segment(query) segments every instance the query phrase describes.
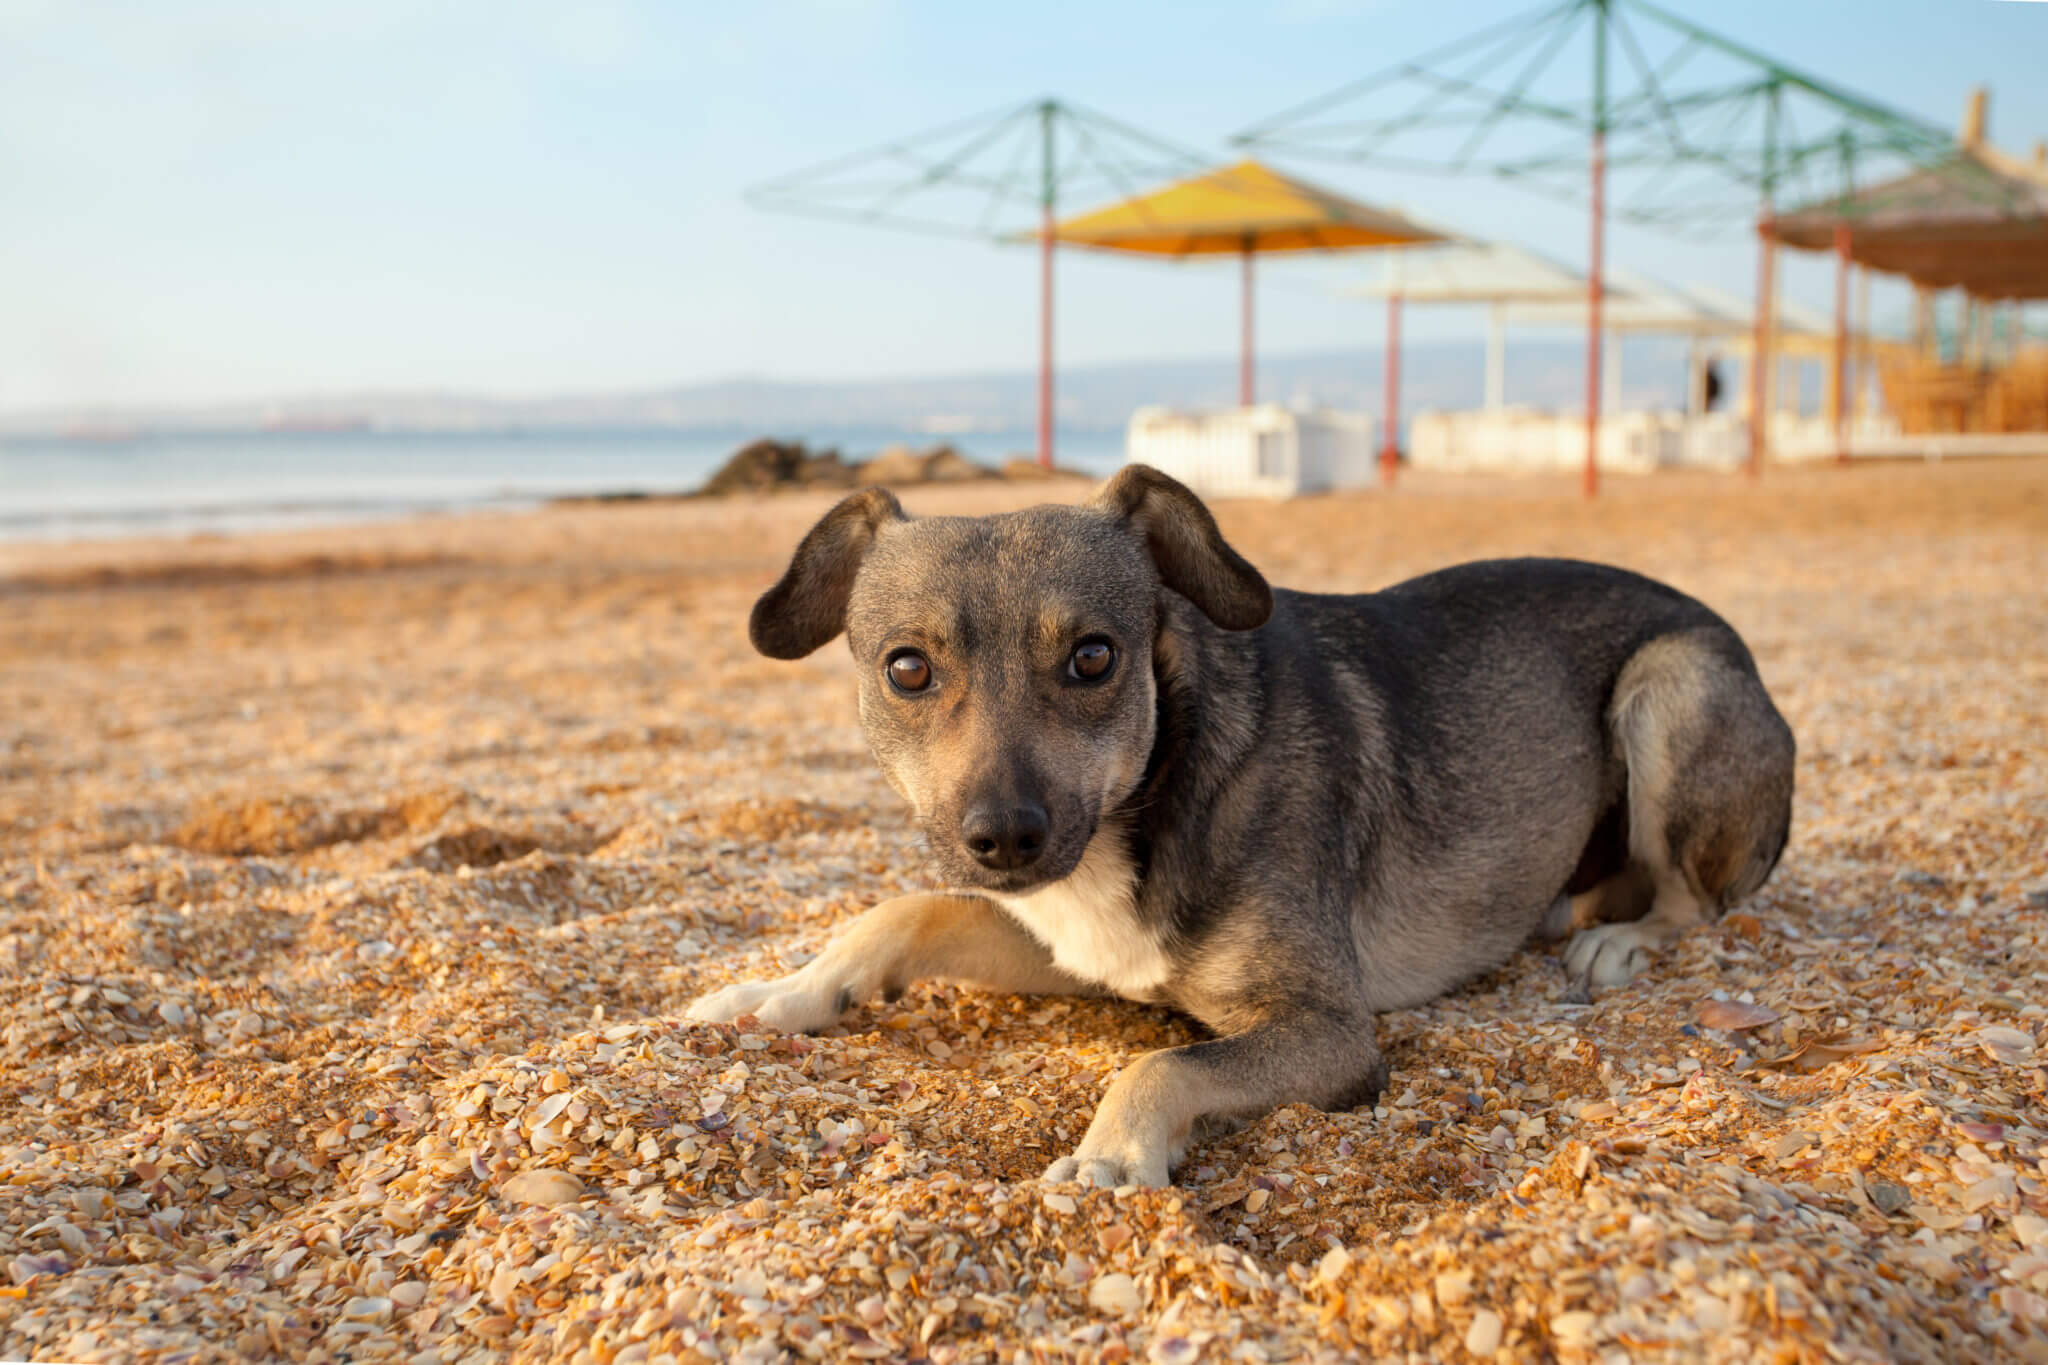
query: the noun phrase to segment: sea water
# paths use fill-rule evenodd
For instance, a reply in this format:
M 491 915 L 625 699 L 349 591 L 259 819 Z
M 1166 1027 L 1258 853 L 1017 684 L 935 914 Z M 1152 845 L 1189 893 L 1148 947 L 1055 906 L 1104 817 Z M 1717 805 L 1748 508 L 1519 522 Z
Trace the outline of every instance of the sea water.
M 692 490 L 753 435 L 728 432 L 640 430 L 589 432 L 404 433 L 347 431 L 208 434 L 168 433 L 86 439 L 0 439 L 0 539 L 74 540 L 143 535 L 179 535 L 386 519 L 533 505 L 554 497 L 634 492 L 665 495 Z M 1122 432 L 1061 432 L 1057 445 L 1059 464 L 1100 476 L 1122 463 Z M 876 431 L 784 436 L 858 460 L 898 444 L 922 451 L 939 441 L 929 434 Z M 978 432 L 947 439 L 971 458 L 993 465 L 1036 446 L 1030 432 Z

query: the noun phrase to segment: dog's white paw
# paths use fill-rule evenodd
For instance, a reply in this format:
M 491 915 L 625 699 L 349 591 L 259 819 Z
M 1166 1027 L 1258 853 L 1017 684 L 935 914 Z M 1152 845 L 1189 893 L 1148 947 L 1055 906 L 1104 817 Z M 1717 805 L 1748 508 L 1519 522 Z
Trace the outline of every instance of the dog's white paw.
M 1051 1163 L 1041 1178 L 1050 1183 L 1076 1182 L 1103 1190 L 1130 1185 L 1156 1187 L 1169 1185 L 1171 1168 L 1179 1160 L 1186 1141 L 1176 1143 L 1162 1135 L 1148 1131 L 1150 1124 L 1119 1122 L 1120 1115 L 1099 1113 L 1075 1153 Z
M 1166 1152 L 1089 1153 L 1085 1145 L 1074 1154 L 1055 1161 L 1044 1172 L 1042 1179 L 1049 1183 L 1075 1182 L 1099 1189 L 1113 1189 L 1125 1186 L 1164 1186 L 1170 1183 L 1170 1170 Z
M 734 984 L 697 1000 L 688 1007 L 685 1015 L 694 1021 L 726 1023 L 750 1013 L 771 1029 L 796 1033 L 814 1032 L 832 1026 L 849 1005 L 841 985 L 814 977 L 805 970 L 778 979 Z
M 1661 927 L 1638 921 L 1598 925 L 1577 931 L 1565 951 L 1564 968 L 1574 991 L 1582 996 L 1597 988 L 1602 989 L 1625 984 L 1646 969 L 1654 952 L 1668 945 L 1673 936 Z

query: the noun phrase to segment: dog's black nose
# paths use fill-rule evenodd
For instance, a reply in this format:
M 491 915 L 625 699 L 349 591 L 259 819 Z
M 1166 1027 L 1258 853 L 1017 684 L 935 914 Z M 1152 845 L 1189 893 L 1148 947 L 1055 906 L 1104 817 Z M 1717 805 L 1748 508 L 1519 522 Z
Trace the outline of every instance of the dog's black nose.
M 1027 866 L 1037 860 L 1045 847 L 1050 822 L 1045 810 L 1034 802 L 1015 806 L 977 804 L 968 810 L 962 820 L 961 835 L 964 844 L 979 863 L 993 870 L 1011 871 Z

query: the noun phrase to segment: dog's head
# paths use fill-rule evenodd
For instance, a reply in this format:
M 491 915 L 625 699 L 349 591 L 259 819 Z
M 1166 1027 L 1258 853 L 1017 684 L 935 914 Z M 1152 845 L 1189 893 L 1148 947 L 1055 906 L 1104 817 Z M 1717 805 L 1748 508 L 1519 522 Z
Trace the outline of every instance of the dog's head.
M 888 491 L 871 488 L 844 499 L 806 535 L 783 578 L 755 604 L 749 628 L 753 644 L 771 658 L 802 658 L 844 630 L 859 669 L 860 713 L 872 750 L 891 784 L 912 805 L 940 872 L 949 883 L 1015 894 L 1072 873 L 1104 815 L 1136 791 L 1154 743 L 1157 713 L 1153 653 L 1162 618 L 1162 589 L 1178 593 L 1225 630 L 1257 628 L 1271 614 L 1272 596 L 1262 576 L 1225 542 L 1210 513 L 1190 490 L 1154 469 L 1133 465 L 1121 470 L 1083 507 L 1049 506 L 978 518 L 908 518 Z

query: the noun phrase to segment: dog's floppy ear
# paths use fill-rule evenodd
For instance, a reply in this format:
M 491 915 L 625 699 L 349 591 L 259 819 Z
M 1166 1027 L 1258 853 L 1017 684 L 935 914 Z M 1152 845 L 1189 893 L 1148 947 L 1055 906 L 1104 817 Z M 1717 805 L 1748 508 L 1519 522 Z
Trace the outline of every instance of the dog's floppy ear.
M 1118 471 L 1093 498 L 1093 505 L 1125 520 L 1143 536 L 1163 583 L 1193 603 L 1215 624 L 1227 630 L 1248 630 L 1264 624 L 1273 608 L 1272 592 L 1261 573 L 1226 543 L 1211 513 L 1195 494 L 1179 482 L 1149 466 L 1134 463 Z
M 843 630 L 852 587 L 862 562 L 884 523 L 907 520 L 898 501 L 888 490 L 874 486 L 849 496 L 827 513 L 803 538 L 781 580 L 758 599 L 750 615 L 749 638 L 760 653 L 778 659 L 797 659 L 812 653 Z

